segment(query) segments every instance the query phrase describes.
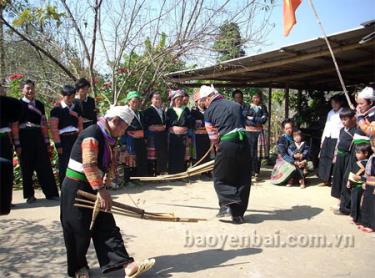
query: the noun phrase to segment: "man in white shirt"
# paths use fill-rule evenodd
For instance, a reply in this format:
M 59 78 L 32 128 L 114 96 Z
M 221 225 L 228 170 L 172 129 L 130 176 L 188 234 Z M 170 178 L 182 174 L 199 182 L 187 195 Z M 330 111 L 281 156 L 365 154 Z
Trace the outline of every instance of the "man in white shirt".
M 339 115 L 345 102 L 344 96 L 340 95 L 334 95 L 330 100 L 332 108 L 328 113 L 326 122 L 321 141 L 321 149 L 319 157 L 319 161 L 318 174 L 319 178 L 322 179 L 325 185 L 330 185 L 332 170 L 334 162 L 334 155 L 335 149 L 339 135 L 340 131 L 343 126 Z

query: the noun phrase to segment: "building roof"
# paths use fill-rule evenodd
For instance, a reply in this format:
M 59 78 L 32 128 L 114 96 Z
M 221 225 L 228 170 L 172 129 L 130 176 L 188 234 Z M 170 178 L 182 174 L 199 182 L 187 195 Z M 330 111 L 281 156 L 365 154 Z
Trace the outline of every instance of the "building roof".
M 186 86 L 199 86 L 203 84 L 212 83 L 217 86 L 234 87 L 264 87 L 319 90 L 341 90 L 341 88 L 332 59 L 324 38 L 320 37 L 311 40 L 287 46 L 274 50 L 225 61 L 212 66 L 169 73 L 165 76 L 172 82 Z M 357 28 L 334 34 L 328 36 L 330 42 L 345 83 L 348 88 L 373 83 L 375 79 L 375 19 Z

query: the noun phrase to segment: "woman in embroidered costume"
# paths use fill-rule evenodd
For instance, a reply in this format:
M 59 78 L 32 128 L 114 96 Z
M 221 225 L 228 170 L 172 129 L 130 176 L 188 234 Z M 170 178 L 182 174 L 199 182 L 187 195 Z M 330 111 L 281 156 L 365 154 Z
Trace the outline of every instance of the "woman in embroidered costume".
M 263 126 L 266 122 L 268 118 L 268 114 L 267 109 L 262 103 L 262 92 L 258 91 L 252 98 L 252 102 L 249 106 L 245 106 L 243 110 L 244 115 L 245 119 L 245 126 L 247 133 L 248 138 L 251 151 L 252 163 L 252 176 L 257 176 L 260 172 L 261 160 L 264 156 L 266 152 L 265 146 L 266 148 Z
M 124 267 L 127 277 L 136 277 L 153 266 L 155 260 L 146 260 L 141 264 L 135 263 L 133 258 L 128 255 L 120 232 L 111 213 L 99 213 L 92 230 L 90 232 L 90 225 L 92 218 L 92 210 L 73 206 L 79 189 L 97 195 L 103 210 L 110 210 L 112 199 L 106 188 L 106 184 L 110 184 L 111 177 L 112 149 L 116 142 L 116 138 L 122 136 L 134 117 L 133 111 L 128 106 L 117 106 L 111 108 L 104 117 L 99 120 L 97 124 L 90 126 L 79 135 L 73 146 L 65 178 L 62 186 L 61 201 L 61 220 L 67 253 L 68 275 L 72 277 L 87 278 L 89 273 L 86 254 L 92 238 L 101 269 L 104 274 Z
M 127 96 L 126 100 L 132 113 L 134 117 L 127 130 L 125 134 L 121 137 L 122 151 L 125 151 L 125 172 L 124 174 L 125 182 L 129 182 L 131 176 L 147 176 L 148 172 L 147 158 L 147 154 L 144 130 L 144 120 L 143 113 L 139 112 L 140 102 L 140 94 L 135 91 L 130 91 Z
M 160 93 L 155 92 L 151 94 L 151 106 L 144 111 L 143 111 L 145 126 L 145 132 L 147 140 L 147 147 L 148 171 L 149 175 L 154 176 L 167 172 L 168 154 L 168 145 L 166 127 L 166 116 L 162 106 L 162 101 Z
M 187 167 L 186 162 L 186 157 L 188 154 L 187 150 L 188 142 L 188 132 L 189 128 L 192 128 L 194 123 L 189 110 L 187 107 L 183 106 L 183 100 L 184 92 L 181 90 L 171 91 L 171 107 L 167 110 L 166 117 L 166 124 L 168 131 L 168 135 L 169 143 L 168 148 L 169 152 L 168 167 L 168 172 L 172 174 L 186 171 Z
M 193 139 L 194 145 L 194 155 L 193 160 L 194 164 L 201 160 L 210 148 L 210 142 L 207 131 L 205 127 L 204 115 L 205 109 L 205 104 L 203 100 L 199 96 L 199 91 L 194 94 L 195 107 L 191 111 L 192 117 L 195 123 L 194 130 L 194 135 Z M 203 163 L 207 162 L 211 159 L 209 154 L 200 162 Z

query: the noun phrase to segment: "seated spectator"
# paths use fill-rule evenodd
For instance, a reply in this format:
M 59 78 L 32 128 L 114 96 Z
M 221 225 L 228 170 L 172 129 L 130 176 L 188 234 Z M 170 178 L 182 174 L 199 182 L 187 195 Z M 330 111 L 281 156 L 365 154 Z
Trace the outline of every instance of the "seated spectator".
M 296 168 L 295 177 L 297 178 L 301 188 L 305 188 L 305 175 L 310 149 L 308 145 L 303 140 L 302 132 L 299 130 L 295 130 L 293 133 L 293 138 L 294 142 L 289 145 L 288 150 L 288 155 L 294 160 L 293 164 L 294 164 Z M 292 185 L 289 182 L 287 186 L 288 186 Z
M 275 165 L 272 172 L 271 177 L 271 182 L 276 185 L 280 185 L 284 183 L 289 180 L 296 170 L 296 168 L 293 163 L 294 163 L 294 159 L 288 154 L 288 150 L 289 146 L 293 143 L 293 136 L 292 138 L 293 132 L 294 124 L 291 119 L 287 119 L 282 122 L 282 127 L 285 133 L 278 139 L 277 144 L 277 149 L 278 157 Z

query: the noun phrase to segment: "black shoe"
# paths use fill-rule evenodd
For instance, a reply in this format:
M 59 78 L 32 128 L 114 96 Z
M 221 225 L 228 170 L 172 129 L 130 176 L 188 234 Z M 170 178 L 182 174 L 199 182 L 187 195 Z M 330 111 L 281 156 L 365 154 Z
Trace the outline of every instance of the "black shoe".
M 345 213 L 343 212 L 339 209 L 335 209 L 334 211 L 333 209 L 333 214 L 338 215 L 348 215 L 351 213 Z
M 235 224 L 243 224 L 245 222 L 243 216 L 233 216 L 232 219 L 232 223 Z
M 35 203 L 37 200 L 34 196 L 30 196 L 32 197 L 27 198 L 26 203 L 29 204 Z
M 231 212 L 229 207 L 225 206 L 222 206 L 219 210 L 219 211 L 216 216 L 217 218 L 228 217 L 226 216 L 231 216 Z
M 61 201 L 60 200 L 59 196 L 49 196 L 51 197 L 46 197 L 47 200 L 57 201 Z

